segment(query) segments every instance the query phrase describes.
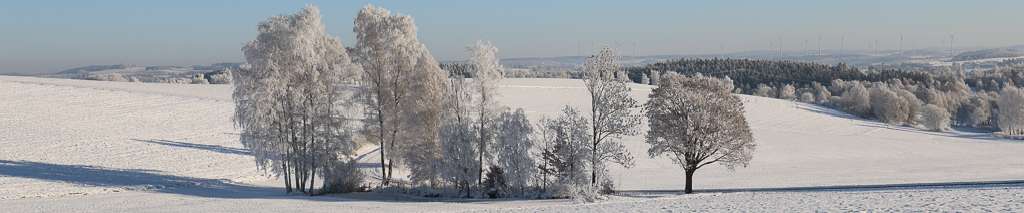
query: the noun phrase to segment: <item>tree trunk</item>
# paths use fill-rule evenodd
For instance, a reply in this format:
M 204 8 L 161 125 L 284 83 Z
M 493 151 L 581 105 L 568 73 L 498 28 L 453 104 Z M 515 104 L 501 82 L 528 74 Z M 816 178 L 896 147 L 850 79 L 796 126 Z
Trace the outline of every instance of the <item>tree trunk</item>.
M 479 144 L 478 153 L 479 157 L 478 162 L 479 163 L 478 168 L 478 187 L 482 188 L 483 168 L 483 154 L 485 151 L 485 128 L 484 130 L 485 124 L 485 120 L 484 110 L 482 106 L 480 110 L 479 124 L 480 122 L 479 129 Z M 486 102 L 486 99 L 482 100 Z
M 385 180 L 387 183 L 389 185 L 392 177 L 394 160 L 393 159 L 389 159 L 387 165 L 388 166 L 387 173 Z M 394 155 L 393 153 L 392 155 Z
M 310 193 L 311 194 L 314 192 L 315 178 L 316 169 L 311 169 L 310 173 L 310 177 L 309 188 L 308 190 Z M 316 166 L 312 167 L 315 168 L 315 167 Z
M 483 151 L 484 153 L 483 147 L 483 143 L 482 140 L 478 149 L 478 156 L 479 154 L 478 163 L 479 161 L 478 170 L 478 182 L 477 186 L 482 188 L 483 166 L 483 160 L 482 162 L 483 156 Z M 481 131 L 483 131 L 482 128 Z
M 301 165 L 302 164 L 297 161 L 292 163 L 296 164 L 295 165 L 295 179 L 297 186 L 298 191 L 304 193 L 305 193 L 304 180 L 304 173 L 305 173 Z
M 596 168 L 597 162 L 597 143 L 594 143 L 592 151 L 592 159 L 591 164 L 592 162 L 592 169 L 591 167 L 592 172 L 592 176 L 591 181 L 592 186 L 597 186 L 596 176 L 597 170 L 597 166 Z
M 291 193 L 292 191 L 292 186 L 290 181 L 289 168 L 287 162 L 287 160 L 283 160 L 282 166 L 282 170 L 284 171 L 284 179 L 286 187 L 286 193 Z M 287 155 L 284 156 L 286 156 L 285 159 L 287 159 Z
M 380 147 L 379 145 L 380 160 L 381 166 L 382 186 L 388 186 L 389 182 L 386 177 L 386 173 L 387 173 L 385 165 L 385 133 L 383 116 L 381 110 L 377 110 L 378 123 L 379 133 Z M 380 108 L 381 106 L 377 106 Z
M 688 169 L 686 170 L 685 171 L 686 180 L 685 183 L 685 188 L 684 192 L 685 194 L 689 194 L 693 193 L 692 186 L 693 175 L 695 171 L 696 170 Z

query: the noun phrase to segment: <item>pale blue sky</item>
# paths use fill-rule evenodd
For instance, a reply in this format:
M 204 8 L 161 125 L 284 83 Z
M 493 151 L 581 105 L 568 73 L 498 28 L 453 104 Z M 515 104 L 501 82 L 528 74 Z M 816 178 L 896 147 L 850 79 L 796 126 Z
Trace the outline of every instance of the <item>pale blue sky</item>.
M 902 33 L 905 48 L 943 47 L 950 33 L 956 34 L 955 46 L 998 46 L 1024 44 L 1024 1 L 1014 0 L 971 1 L 921 0 L 892 1 L 882 0 L 835 1 L 829 0 L 758 1 L 752 0 L 683 1 L 679 0 L 653 1 L 548 1 L 544 0 L 478 1 L 218 1 L 214 0 L 142 1 L 115 0 L 101 1 L 76 1 L 36 0 L 3 2 L 0 10 L 0 72 L 52 72 L 76 66 L 97 64 L 180 65 L 243 61 L 239 48 L 255 36 L 256 24 L 270 16 L 295 12 L 309 2 L 319 6 L 329 31 L 350 46 L 353 42 L 351 30 L 353 17 L 364 4 L 371 3 L 415 18 L 420 38 L 440 61 L 465 58 L 465 46 L 478 39 L 491 40 L 500 48 L 502 57 L 560 56 L 592 51 L 595 45 L 617 46 L 631 54 L 635 42 L 640 55 L 671 54 L 697 54 L 769 49 L 769 42 L 776 42 L 781 38 L 784 49 L 803 50 L 805 40 L 815 49 L 820 35 L 824 49 L 839 49 L 841 36 L 847 48 L 865 49 L 876 39 L 883 48 L 897 49 Z

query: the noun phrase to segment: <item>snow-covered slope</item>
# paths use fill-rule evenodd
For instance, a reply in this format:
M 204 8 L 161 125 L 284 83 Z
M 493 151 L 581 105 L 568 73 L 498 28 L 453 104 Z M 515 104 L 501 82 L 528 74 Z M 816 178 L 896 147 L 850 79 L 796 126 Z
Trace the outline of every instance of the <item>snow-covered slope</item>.
M 377 195 L 373 193 L 313 198 L 283 195 L 277 180 L 263 178 L 251 158 L 238 142 L 231 118 L 230 86 L 125 83 L 0 76 L 0 206 L 16 212 L 77 209 L 86 208 L 96 211 L 275 211 L 300 206 L 308 212 L 320 207 L 372 211 L 445 211 L 453 209 L 532 208 L 539 210 L 572 211 L 572 201 L 510 201 L 394 202 L 408 199 Z M 732 171 L 717 167 L 704 168 L 696 173 L 696 189 L 713 189 L 1006 180 L 1024 180 L 1024 143 L 994 139 L 988 135 L 962 132 L 946 133 L 924 132 L 902 127 L 891 127 L 875 122 L 853 119 L 842 113 L 820 107 L 780 100 L 742 96 L 758 146 L 750 166 Z M 501 84 L 502 104 L 527 109 L 534 122 L 542 116 L 554 116 L 563 105 L 573 105 L 587 111 L 585 89 L 581 81 L 561 79 L 507 79 Z M 625 138 L 625 143 L 638 161 L 632 169 L 615 168 L 612 172 L 621 190 L 682 189 L 682 171 L 664 158 L 649 159 L 646 155 L 646 145 L 639 136 Z M 644 102 L 652 87 L 634 84 L 634 96 Z M 623 197 L 612 201 L 625 203 L 646 202 Z M 1020 197 L 1019 190 L 996 195 Z M 667 206 L 679 204 L 674 201 L 656 201 Z

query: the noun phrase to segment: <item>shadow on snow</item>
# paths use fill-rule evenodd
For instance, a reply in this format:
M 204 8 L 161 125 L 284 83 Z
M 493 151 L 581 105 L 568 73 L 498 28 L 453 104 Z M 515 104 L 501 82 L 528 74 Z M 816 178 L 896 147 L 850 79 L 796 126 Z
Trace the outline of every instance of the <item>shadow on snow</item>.
M 235 183 L 224 179 L 211 179 L 159 174 L 151 170 L 113 169 L 86 165 L 65 165 L 26 161 L 16 161 L 0 160 L 0 176 L 5 176 L 25 178 L 56 182 L 61 182 L 83 186 L 121 188 L 128 190 L 144 191 L 184 195 L 201 197 L 239 199 L 253 198 L 323 200 L 323 198 L 316 198 L 305 196 L 293 196 L 285 194 L 283 188 L 253 186 Z
M 213 152 L 226 154 L 245 155 L 251 155 L 250 151 L 245 149 L 228 147 L 216 145 L 198 144 L 192 143 L 158 139 L 143 140 L 141 139 L 131 139 L 135 141 L 148 143 L 169 146 L 175 147 L 195 149 L 208 151 Z
M 334 194 L 323 196 L 309 196 L 285 193 L 283 187 L 271 187 L 255 186 L 233 182 L 225 179 L 215 179 L 159 174 L 158 171 L 141 169 L 120 169 L 108 168 L 86 165 L 66 165 L 27 161 L 18 161 L 0 160 L 0 176 L 26 178 L 54 182 L 60 182 L 89 187 L 98 187 L 117 188 L 129 191 L 137 191 L 173 194 L 208 198 L 231 199 L 285 199 L 332 202 L 352 202 L 357 201 L 380 202 L 434 202 L 457 203 L 491 203 L 524 200 L 515 198 L 499 199 L 432 198 L 396 193 L 384 193 L 374 192 L 339 194 Z

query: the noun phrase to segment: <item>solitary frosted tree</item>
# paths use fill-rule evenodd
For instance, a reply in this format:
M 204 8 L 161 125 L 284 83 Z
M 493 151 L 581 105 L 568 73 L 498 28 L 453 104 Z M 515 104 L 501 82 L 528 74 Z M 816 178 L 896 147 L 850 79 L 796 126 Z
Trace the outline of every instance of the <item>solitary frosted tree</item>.
M 692 185 L 693 175 L 696 170 L 712 163 L 722 164 L 731 169 L 738 165 L 745 166 L 751 159 L 755 144 L 747 122 L 743 115 L 744 111 L 742 103 L 739 98 L 717 87 L 715 83 L 701 82 L 704 80 L 687 78 L 676 74 L 663 76 L 661 84 L 649 96 L 646 114 L 650 127 L 646 136 L 647 143 L 651 145 L 648 152 L 651 157 L 666 155 L 671 158 L 673 162 L 682 166 L 686 177 L 685 193 L 692 193 Z
M 258 36 L 242 48 L 247 62 L 243 69 L 233 72 L 235 113 L 234 120 L 241 131 L 240 140 L 245 147 L 251 150 L 260 168 L 284 176 L 286 191 L 291 192 L 293 186 L 303 192 L 311 192 L 318 172 L 331 167 L 328 162 L 348 163 L 342 159 L 352 154 L 355 145 L 350 138 L 350 130 L 345 112 L 350 108 L 352 98 L 350 88 L 354 87 L 354 75 L 359 68 L 350 63 L 348 56 L 339 40 L 327 34 L 317 8 L 312 5 L 293 15 L 271 17 L 258 25 Z M 322 177 L 327 180 L 339 177 Z M 342 175 L 334 171 L 333 175 Z
M 404 159 L 411 160 L 407 162 L 414 177 L 430 177 L 420 173 L 436 173 L 430 163 L 437 161 L 440 146 L 437 142 L 440 132 L 441 106 L 445 75 L 424 45 L 417 40 L 415 24 L 410 16 L 392 15 L 388 10 L 369 5 L 361 9 L 355 20 L 354 29 L 357 43 L 353 50 L 355 62 L 361 65 L 363 69 L 361 80 L 363 87 L 361 97 L 367 109 L 366 124 L 367 139 L 378 144 L 381 162 L 382 185 L 388 185 L 392 177 L 394 165 Z
M 494 138 L 494 120 L 498 110 L 498 105 L 496 101 L 497 91 L 497 84 L 502 78 L 503 69 L 499 62 L 497 55 L 498 49 L 489 42 L 482 41 L 478 41 L 468 48 L 470 55 L 470 70 L 473 77 L 472 88 L 474 91 L 474 109 L 476 113 L 477 125 L 477 137 L 478 153 L 478 184 L 482 184 L 483 171 L 485 159 L 485 151 Z
M 622 145 L 620 140 L 622 136 L 633 135 L 637 134 L 636 127 L 640 125 L 642 117 L 635 112 L 639 107 L 638 102 L 630 97 L 630 89 L 626 83 L 614 79 L 615 74 L 621 69 L 615 61 L 615 56 L 611 48 L 603 48 L 598 54 L 588 58 L 583 66 L 585 77 L 584 81 L 591 98 L 591 138 L 590 142 L 591 160 L 591 184 L 597 186 L 600 169 L 605 162 L 617 163 L 626 167 L 631 167 L 634 159 Z

